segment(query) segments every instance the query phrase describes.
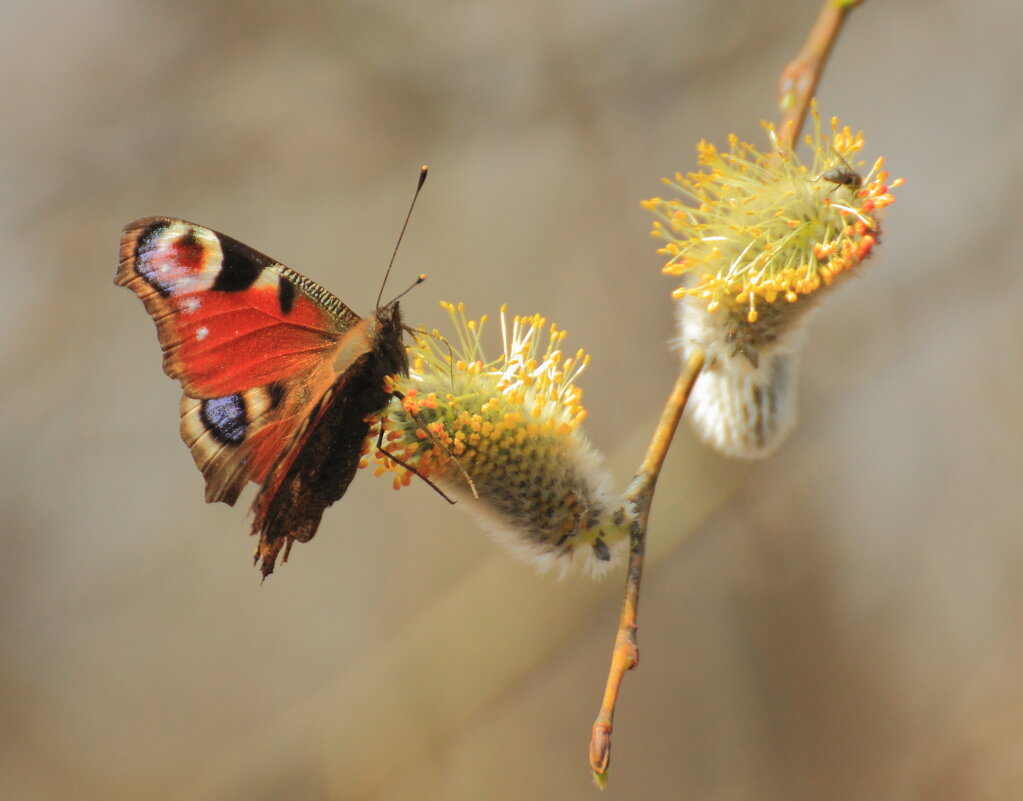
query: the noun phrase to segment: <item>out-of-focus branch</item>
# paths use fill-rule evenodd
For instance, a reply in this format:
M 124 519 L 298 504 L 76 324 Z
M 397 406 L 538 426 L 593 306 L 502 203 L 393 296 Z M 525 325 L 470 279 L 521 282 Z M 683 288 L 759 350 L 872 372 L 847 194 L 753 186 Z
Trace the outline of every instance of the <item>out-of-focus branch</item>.
M 810 104 L 832 48 L 848 14 L 863 0 L 826 0 L 822 9 L 801 51 L 784 68 L 778 81 L 778 95 L 779 109 L 782 115 L 779 131 L 781 142 L 794 149 Z

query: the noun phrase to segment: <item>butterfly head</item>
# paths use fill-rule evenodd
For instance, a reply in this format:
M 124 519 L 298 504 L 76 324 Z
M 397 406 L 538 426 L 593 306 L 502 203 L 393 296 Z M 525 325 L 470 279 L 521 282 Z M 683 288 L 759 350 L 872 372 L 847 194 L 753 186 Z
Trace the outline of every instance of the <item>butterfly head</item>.
M 409 367 L 408 356 L 402 338 L 404 328 L 398 300 L 394 300 L 390 303 L 377 309 L 374 316 L 376 324 L 372 336 L 375 348 L 379 352 L 381 359 L 388 369 L 388 373 L 399 373 L 407 376 Z

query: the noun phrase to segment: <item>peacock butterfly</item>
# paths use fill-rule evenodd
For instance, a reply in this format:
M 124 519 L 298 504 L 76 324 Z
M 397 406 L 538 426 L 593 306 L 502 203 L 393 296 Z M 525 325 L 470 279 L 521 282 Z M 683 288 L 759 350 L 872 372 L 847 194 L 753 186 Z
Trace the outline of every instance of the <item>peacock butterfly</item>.
M 392 397 L 383 384 L 386 375 L 408 373 L 408 360 L 402 340 L 403 325 L 397 299 L 363 319 L 326 289 L 276 261 L 217 231 L 174 218 L 146 217 L 127 224 L 122 233 L 116 284 L 128 287 L 142 300 L 157 326 L 165 373 L 181 382 L 180 432 L 206 482 L 205 501 L 233 504 L 248 481 L 261 486 L 253 504 L 253 534 L 260 535 L 255 557 L 265 577 L 272 572 L 281 549 L 286 562 L 292 543 L 313 538 L 325 509 L 342 497 L 355 474 L 370 426 L 367 417 L 383 409 Z

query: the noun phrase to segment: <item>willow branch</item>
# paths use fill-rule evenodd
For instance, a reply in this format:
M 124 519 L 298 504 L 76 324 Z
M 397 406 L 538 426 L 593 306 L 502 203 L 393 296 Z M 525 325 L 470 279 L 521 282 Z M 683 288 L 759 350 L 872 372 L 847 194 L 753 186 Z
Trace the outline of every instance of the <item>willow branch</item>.
M 653 494 L 660 471 L 686 405 L 693 386 L 704 365 L 704 353 L 696 347 L 678 378 L 667 402 L 645 458 L 626 495 L 626 500 L 637 512 L 630 533 L 630 548 L 624 599 L 607 682 L 601 708 L 592 728 L 589 750 L 590 764 L 599 787 L 604 785 L 610 760 L 613 718 L 619 690 L 624 673 L 638 665 L 637 620 L 639 595 L 645 552 L 645 540 Z
M 782 114 L 779 130 L 781 141 L 791 149 L 795 146 L 809 107 L 833 46 L 848 15 L 863 0 L 826 0 L 822 9 L 801 51 L 784 68 L 778 81 L 778 95 L 779 109 Z

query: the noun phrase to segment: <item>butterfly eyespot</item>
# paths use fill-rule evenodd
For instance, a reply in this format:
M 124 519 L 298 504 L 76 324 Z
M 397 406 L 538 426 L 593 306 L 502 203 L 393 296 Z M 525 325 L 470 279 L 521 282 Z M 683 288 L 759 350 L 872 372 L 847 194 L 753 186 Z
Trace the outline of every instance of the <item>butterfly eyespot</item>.
M 183 286 L 188 285 L 190 278 L 204 269 L 209 252 L 209 245 L 204 242 L 195 229 L 180 221 L 160 220 L 152 223 L 139 234 L 134 261 L 134 271 L 165 298 L 180 293 Z
M 195 336 L 198 341 L 204 340 L 209 334 L 209 329 L 204 326 L 200 326 L 196 331 Z
M 245 403 L 242 393 L 229 396 L 203 400 L 200 405 L 200 417 L 205 428 L 220 442 L 227 445 L 239 445 L 244 441 L 248 426 L 248 417 Z

